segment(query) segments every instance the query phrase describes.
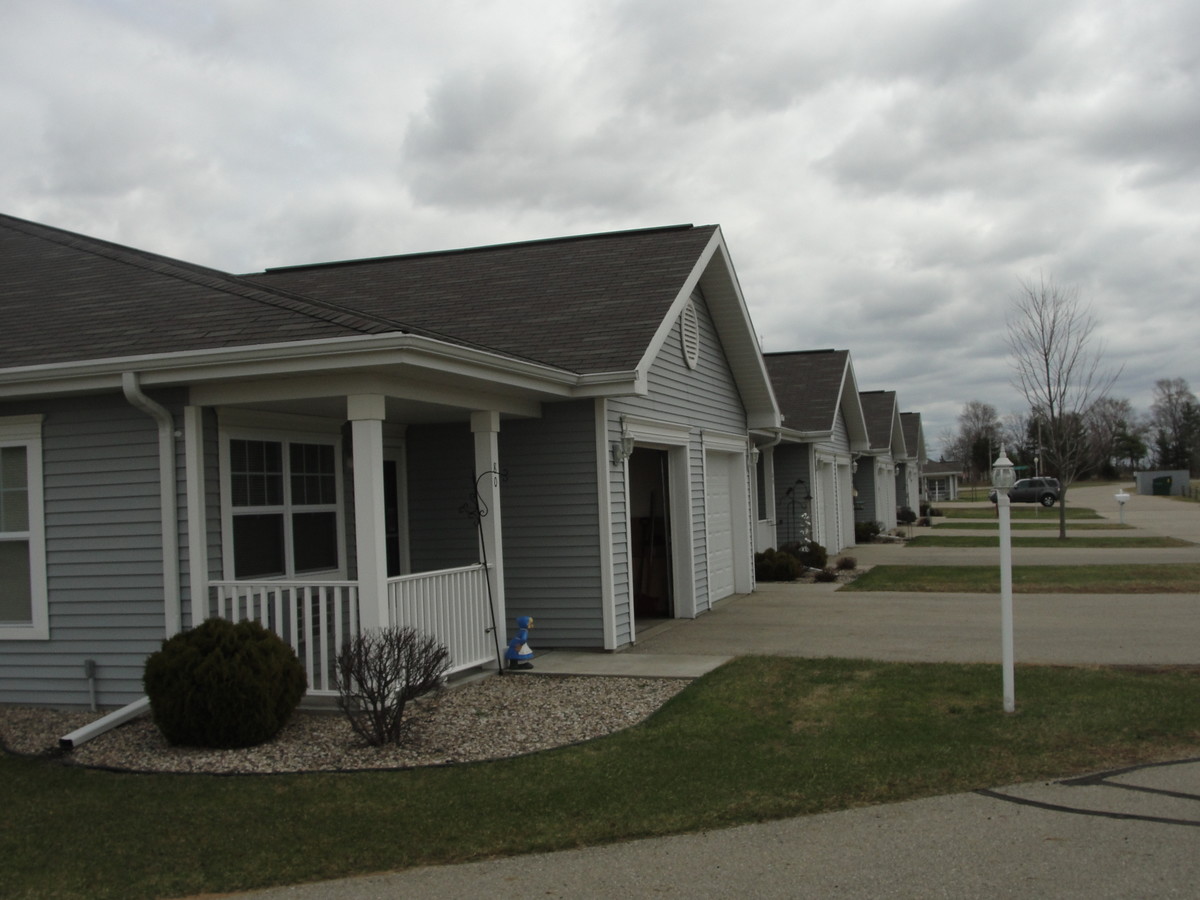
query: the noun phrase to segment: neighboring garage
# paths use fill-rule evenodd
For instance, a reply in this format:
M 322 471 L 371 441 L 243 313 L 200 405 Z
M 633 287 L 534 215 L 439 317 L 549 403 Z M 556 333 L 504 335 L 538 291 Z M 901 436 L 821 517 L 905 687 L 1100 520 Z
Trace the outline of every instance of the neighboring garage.
M 753 590 L 750 545 L 750 518 L 748 496 L 749 485 L 744 463 L 745 453 L 710 451 L 705 455 L 706 511 L 706 538 L 710 603 L 737 593 L 744 593 Z

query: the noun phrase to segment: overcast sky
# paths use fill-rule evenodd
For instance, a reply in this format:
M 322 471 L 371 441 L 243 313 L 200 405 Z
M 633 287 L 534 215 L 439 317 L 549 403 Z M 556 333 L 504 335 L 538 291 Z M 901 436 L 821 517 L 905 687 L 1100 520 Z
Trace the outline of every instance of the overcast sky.
M 1194 0 L 910 2 L 631 0 L 627 2 L 489 2 L 382 0 L 6 0 L 0 9 L 0 209 L 11 214 L 230 271 L 678 223 L 721 224 L 764 350 L 849 348 L 861 389 L 896 389 L 903 409 L 922 412 L 931 454 L 968 400 L 992 402 L 1002 414 L 1022 410 L 1004 347 L 1004 317 L 1023 279 L 1044 277 L 1077 287 L 1101 321 L 1096 338 L 1124 371 L 1113 392 L 1146 412 L 1156 378 L 1183 377 L 1200 390 L 1200 4 Z

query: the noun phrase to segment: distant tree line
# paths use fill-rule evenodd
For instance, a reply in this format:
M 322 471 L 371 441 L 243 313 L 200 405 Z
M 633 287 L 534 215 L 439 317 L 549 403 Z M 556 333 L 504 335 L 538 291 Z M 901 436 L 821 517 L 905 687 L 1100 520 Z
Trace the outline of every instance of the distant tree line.
M 1134 471 L 1148 469 L 1188 470 L 1193 476 L 1200 472 L 1200 404 L 1185 378 L 1158 379 L 1149 411 L 1139 413 L 1128 399 L 1103 396 L 1082 412 L 1069 417 L 1066 426 L 1082 450 L 1078 477 L 1114 478 Z M 1059 475 L 1048 446 L 1046 415 L 1037 408 L 1001 417 L 994 406 L 976 399 L 965 403 L 955 429 L 948 429 L 941 437 L 942 459 L 960 462 L 969 480 L 986 481 L 1001 444 L 1025 477 L 1036 474 Z

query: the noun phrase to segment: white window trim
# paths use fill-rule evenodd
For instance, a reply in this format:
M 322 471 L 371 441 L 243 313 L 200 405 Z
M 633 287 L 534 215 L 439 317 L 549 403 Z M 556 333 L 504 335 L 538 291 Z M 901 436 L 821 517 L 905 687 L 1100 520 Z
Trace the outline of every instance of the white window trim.
M 220 480 L 222 548 L 222 567 L 224 580 L 268 583 L 340 580 L 346 580 L 347 558 L 345 526 L 345 507 L 341 423 L 312 417 L 272 416 L 248 413 L 240 410 L 220 410 L 219 414 Z M 337 496 L 335 506 L 339 564 L 337 569 L 295 574 L 291 531 L 288 520 L 291 513 L 302 512 L 311 507 L 292 505 L 289 500 L 282 506 L 253 507 L 263 513 L 280 512 L 285 518 L 285 563 L 288 570 L 283 575 L 237 579 L 234 572 L 232 488 L 230 474 L 230 440 L 246 440 L 291 443 L 315 443 L 333 446 Z M 285 496 L 290 498 L 288 453 L 284 450 Z M 260 421 L 264 427 L 252 427 L 247 424 L 252 419 Z M 305 431 L 293 430 L 292 426 L 304 426 Z
M 27 624 L 0 623 L 0 640 L 49 640 L 45 534 L 43 472 L 42 453 L 42 425 L 44 417 L 40 415 L 23 416 L 0 417 L 0 446 L 23 446 L 26 450 L 29 530 L 24 539 L 28 540 L 30 560 L 31 621 Z

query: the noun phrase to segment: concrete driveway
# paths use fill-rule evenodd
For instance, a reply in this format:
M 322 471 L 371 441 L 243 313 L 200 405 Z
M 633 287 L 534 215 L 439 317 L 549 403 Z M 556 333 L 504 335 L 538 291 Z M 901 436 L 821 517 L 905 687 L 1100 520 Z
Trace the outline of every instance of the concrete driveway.
M 1000 662 L 1000 607 L 998 595 L 885 592 L 857 593 L 837 591 L 837 585 L 763 583 L 754 594 L 730 598 L 696 620 L 673 620 L 641 636 L 628 655 L 722 657 L 758 653 L 815 657 L 836 656 L 901 661 Z M 1200 664 L 1200 586 L 1188 594 L 1017 594 L 1014 598 L 1014 645 L 1017 662 L 1060 664 Z M 1199 545 L 1175 549 L 1016 549 L 1014 565 L 1100 565 L 1200 563 Z M 1137 529 L 1110 533 L 1131 536 L 1153 534 L 1200 541 L 1200 505 L 1166 498 L 1134 496 L 1127 504 L 1126 521 Z M 863 565 L 998 565 L 999 549 L 934 548 L 873 544 L 847 550 Z M 1069 495 L 1070 505 L 1090 506 L 1115 521 L 1119 512 L 1110 488 L 1074 488 Z

